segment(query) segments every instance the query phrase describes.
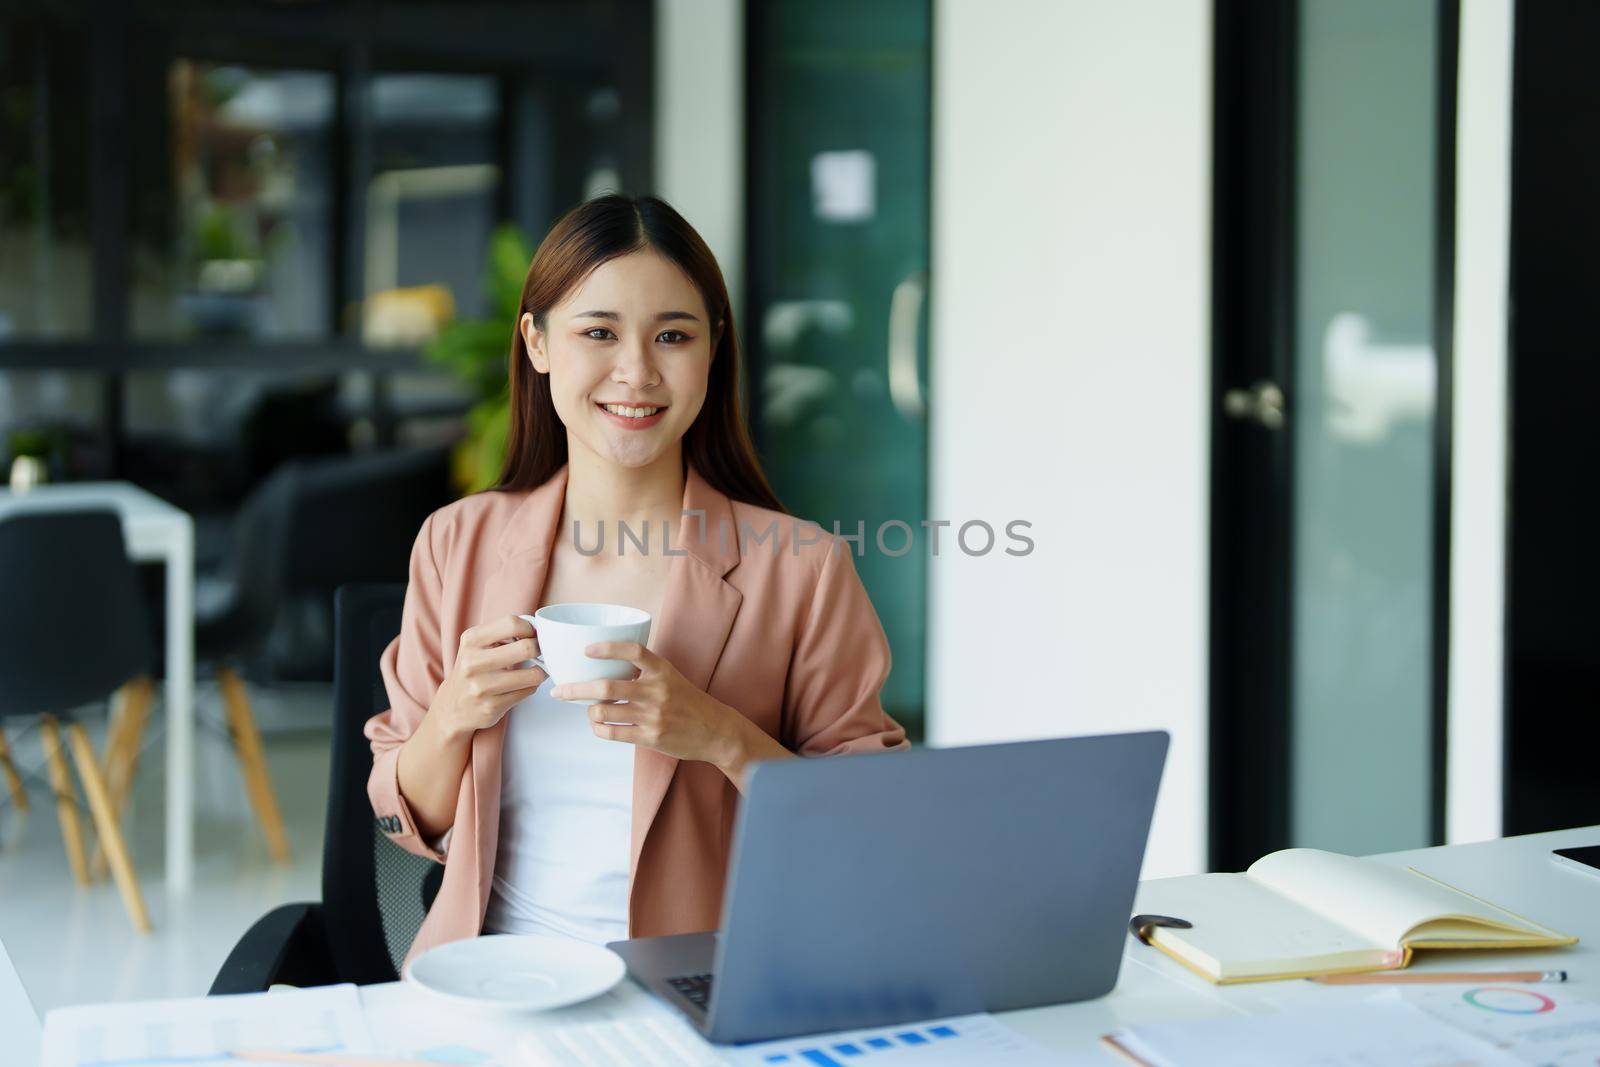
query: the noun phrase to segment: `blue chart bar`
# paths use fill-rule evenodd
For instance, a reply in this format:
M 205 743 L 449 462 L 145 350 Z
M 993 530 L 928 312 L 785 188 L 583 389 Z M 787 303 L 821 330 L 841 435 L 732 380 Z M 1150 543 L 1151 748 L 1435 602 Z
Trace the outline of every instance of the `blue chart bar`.
M 873 1052 L 892 1050 L 908 1051 L 930 1046 L 938 1040 L 958 1037 L 958 1031 L 949 1025 L 940 1025 L 921 1031 L 916 1030 L 898 1031 L 892 1034 L 861 1037 L 853 1041 L 835 1044 L 826 1050 L 820 1047 L 800 1048 L 792 1052 L 770 1053 L 763 1060 L 769 1064 L 793 1064 L 799 1067 L 847 1067 L 843 1061 L 869 1057 Z

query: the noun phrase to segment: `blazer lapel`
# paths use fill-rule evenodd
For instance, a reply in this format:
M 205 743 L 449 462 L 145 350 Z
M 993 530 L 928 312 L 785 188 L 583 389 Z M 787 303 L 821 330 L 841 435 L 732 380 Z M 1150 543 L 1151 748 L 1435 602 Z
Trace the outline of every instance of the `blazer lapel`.
M 682 518 L 670 549 L 674 554 L 659 617 L 653 621 L 649 647 L 671 663 L 693 686 L 706 691 L 729 636 L 743 595 L 723 578 L 739 561 L 738 535 L 729 498 L 706 482 L 692 465 L 687 464 Z M 635 754 L 631 871 L 637 871 L 643 846 L 680 761 L 655 750 L 640 747 Z
M 514 512 L 499 540 L 500 564 L 488 584 L 478 618 L 473 625 L 507 615 L 533 614 L 540 604 L 563 509 L 568 470 L 566 465 L 532 492 Z M 504 718 L 493 728 L 474 733 L 471 748 L 473 806 L 478 828 L 476 880 L 480 897 L 480 922 L 488 901 L 497 846 L 502 760 L 508 718 Z

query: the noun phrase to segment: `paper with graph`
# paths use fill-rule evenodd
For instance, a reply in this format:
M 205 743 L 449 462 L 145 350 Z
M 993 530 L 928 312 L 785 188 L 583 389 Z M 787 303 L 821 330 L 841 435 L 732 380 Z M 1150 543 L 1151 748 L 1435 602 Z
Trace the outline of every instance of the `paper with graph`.
M 46 1017 L 41 1067 L 240 1067 L 243 1061 L 231 1055 L 236 1050 L 267 1050 L 275 1052 L 371 1053 L 372 1043 L 355 985 L 345 985 L 242 995 L 78 1006 L 54 1009 Z

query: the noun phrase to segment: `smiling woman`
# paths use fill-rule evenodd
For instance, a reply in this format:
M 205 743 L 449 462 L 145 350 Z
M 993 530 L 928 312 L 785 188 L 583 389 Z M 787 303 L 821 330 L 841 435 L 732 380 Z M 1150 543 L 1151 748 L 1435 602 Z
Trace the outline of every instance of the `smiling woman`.
M 567 428 L 595 451 L 609 451 L 622 462 L 654 453 L 664 441 L 676 442 L 695 419 L 704 400 L 713 346 L 723 325 L 720 311 L 715 329 L 708 325 L 709 313 L 692 280 L 674 262 L 647 247 L 598 265 L 566 300 L 546 314 L 542 325 L 533 312 L 523 312 L 520 322 L 521 335 L 533 367 L 540 376 L 552 375 L 552 359 L 570 361 L 551 379 L 555 411 Z M 659 433 L 648 438 L 628 436 L 602 442 L 585 434 L 591 420 L 573 418 L 580 413 L 591 416 L 596 410 L 606 424 L 629 432 L 659 427 Z M 695 310 L 651 310 L 661 300 L 695 305 Z M 604 304 L 606 308 L 568 312 L 566 307 L 585 308 L 592 302 Z
M 658 199 L 608 196 L 593 199 L 558 222 L 536 252 L 523 288 L 520 319 L 514 327 L 509 372 L 514 409 L 500 489 L 530 489 L 546 481 L 566 460 L 573 397 L 554 397 L 550 359 L 585 351 L 595 356 L 627 349 L 626 341 L 648 338 L 651 357 L 674 356 L 657 364 L 668 388 L 648 398 L 653 405 L 683 386 L 693 388 L 672 398 L 678 410 L 657 439 L 681 442 L 686 460 L 730 496 L 782 512 L 756 457 L 738 400 L 742 358 L 722 272 L 701 237 L 669 205 Z M 619 380 L 584 404 L 644 401 L 635 385 Z M 691 377 L 670 374 L 692 362 Z M 696 418 L 708 397 L 712 406 L 705 419 Z
M 702 238 L 659 199 L 605 196 L 581 205 L 558 222 L 532 257 L 510 352 L 511 431 L 500 485 L 440 509 L 425 522 L 414 547 L 403 627 L 380 661 L 392 706 L 366 726 L 375 757 L 368 794 L 391 840 L 446 864 L 441 888 L 408 958 L 433 945 L 483 932 L 554 933 L 596 942 L 711 929 L 718 923 L 734 815 L 749 769 L 759 760 L 905 749 L 905 733 L 880 704 L 891 660 L 883 628 L 840 538 L 796 536 L 796 522 L 782 522 L 771 552 L 750 552 L 714 531 L 767 528 L 786 516 L 759 466 L 739 404 L 740 355 L 724 279 Z M 590 656 L 630 662 L 632 678 L 554 686 L 534 660 L 540 641 L 525 615 L 559 602 L 621 604 L 649 614 L 649 640 L 588 646 Z M 611 554 L 582 551 L 576 531 L 607 526 L 677 531 L 666 551 Z

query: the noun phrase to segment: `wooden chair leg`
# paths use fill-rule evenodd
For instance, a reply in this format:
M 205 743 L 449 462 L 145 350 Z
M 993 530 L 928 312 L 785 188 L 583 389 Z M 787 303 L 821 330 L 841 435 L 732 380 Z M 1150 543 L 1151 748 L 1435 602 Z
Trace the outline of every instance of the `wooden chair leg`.
M 128 717 L 128 706 L 136 681 L 129 681 L 120 687 L 109 702 L 104 756 L 101 762 L 102 772 L 109 785 L 118 754 L 123 744 L 123 738 Z
M 248 795 L 265 835 L 269 853 L 275 863 L 288 863 L 289 851 L 284 828 L 264 754 L 264 750 L 242 678 L 230 667 L 219 668 L 219 679 L 231 734 L 244 777 Z
M 55 716 L 46 714 L 41 716 L 41 729 L 50 782 L 56 798 L 58 816 L 69 861 L 75 880 L 82 886 L 90 882 L 76 797 L 65 757 L 62 751 L 62 741 Z
M 151 925 L 121 831 L 111 809 L 110 798 L 90 741 L 82 723 L 73 722 L 67 728 L 75 764 L 86 794 L 100 840 L 104 845 L 114 879 L 134 927 L 141 933 L 149 933 Z
M 3 774 L 11 799 L 20 812 L 29 812 L 28 800 L 21 777 L 14 763 L 9 745 L 3 731 L 0 729 L 0 774 Z
M 103 765 L 113 818 L 120 824 L 124 814 L 142 749 L 154 691 L 153 681 L 146 675 L 129 681 L 120 691 L 119 710 L 109 731 Z M 103 842 L 98 839 L 90 857 L 90 874 L 96 881 L 107 873 L 106 853 Z

